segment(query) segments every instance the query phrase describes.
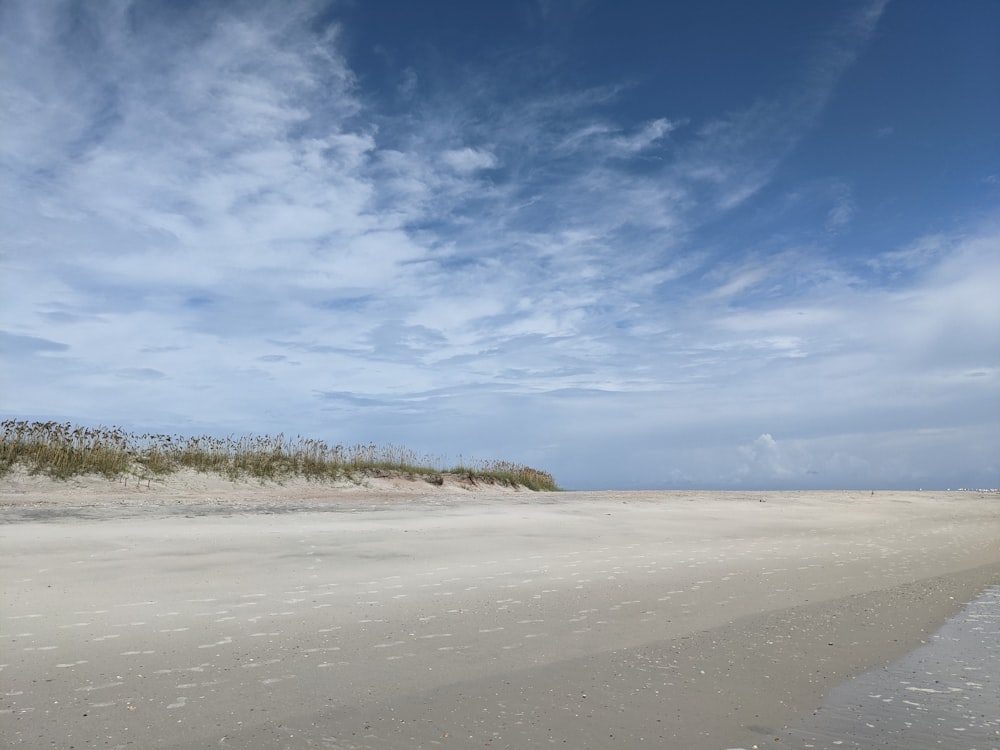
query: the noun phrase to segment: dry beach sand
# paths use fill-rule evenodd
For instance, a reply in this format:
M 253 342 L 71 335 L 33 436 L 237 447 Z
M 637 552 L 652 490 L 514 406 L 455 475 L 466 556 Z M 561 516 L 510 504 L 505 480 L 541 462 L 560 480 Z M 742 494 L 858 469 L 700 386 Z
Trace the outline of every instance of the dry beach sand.
M 0 745 L 33 748 L 530 748 L 703 748 L 808 747 L 801 726 L 845 680 L 902 658 L 1000 578 L 1000 496 L 991 493 L 885 492 L 577 492 L 552 494 L 386 479 L 340 488 L 303 484 L 263 487 L 187 475 L 147 487 L 84 479 L 62 484 L 17 475 L 0 481 L 0 694 Z

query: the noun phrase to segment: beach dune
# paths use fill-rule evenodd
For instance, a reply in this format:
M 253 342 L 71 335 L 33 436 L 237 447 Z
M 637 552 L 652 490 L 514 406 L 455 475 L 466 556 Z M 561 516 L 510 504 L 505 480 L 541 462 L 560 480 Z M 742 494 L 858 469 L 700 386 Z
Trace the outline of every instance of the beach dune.
M 578 492 L 554 493 L 395 484 L 350 489 L 219 484 L 134 488 L 84 481 L 63 485 L 23 478 L 0 486 L 2 685 L 0 739 L 5 747 L 280 748 L 523 748 L 553 745 L 580 748 L 748 748 L 781 742 L 785 729 L 812 713 L 837 683 L 905 655 L 1000 576 L 1000 497 L 977 492 Z

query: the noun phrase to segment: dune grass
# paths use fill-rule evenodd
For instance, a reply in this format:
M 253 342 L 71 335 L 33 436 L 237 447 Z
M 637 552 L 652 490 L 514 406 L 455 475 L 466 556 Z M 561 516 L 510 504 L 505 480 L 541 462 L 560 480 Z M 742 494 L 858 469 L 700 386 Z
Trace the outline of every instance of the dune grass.
M 428 456 L 421 457 L 406 447 L 369 444 L 331 446 L 322 441 L 298 436 L 293 440 L 278 436 L 185 437 L 165 434 L 134 434 L 115 427 L 84 428 L 67 423 L 9 420 L 0 423 L 0 478 L 19 465 L 32 474 L 61 479 L 84 475 L 97 475 L 112 479 L 132 477 L 148 480 L 165 476 L 184 468 L 237 480 L 250 479 L 279 482 L 298 477 L 313 481 L 328 481 L 390 475 L 421 476 L 431 483 L 442 483 L 445 475 L 459 476 L 471 481 L 551 491 L 559 489 L 549 473 L 507 461 L 479 461 L 444 469 L 440 461 Z

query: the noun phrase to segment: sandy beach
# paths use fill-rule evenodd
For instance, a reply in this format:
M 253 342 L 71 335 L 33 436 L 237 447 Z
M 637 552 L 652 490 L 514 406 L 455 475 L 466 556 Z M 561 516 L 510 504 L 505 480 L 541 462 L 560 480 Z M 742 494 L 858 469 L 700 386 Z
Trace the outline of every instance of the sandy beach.
M 845 680 L 904 657 L 1000 577 L 1000 496 L 974 492 L 586 492 L 544 493 L 387 479 L 335 488 L 304 484 L 261 487 L 189 475 L 147 488 L 87 479 L 63 483 L 15 475 L 0 482 L 0 643 L 0 739 L 7 748 L 524 748 L 553 745 L 580 748 L 744 748 L 795 745 L 796 731 Z

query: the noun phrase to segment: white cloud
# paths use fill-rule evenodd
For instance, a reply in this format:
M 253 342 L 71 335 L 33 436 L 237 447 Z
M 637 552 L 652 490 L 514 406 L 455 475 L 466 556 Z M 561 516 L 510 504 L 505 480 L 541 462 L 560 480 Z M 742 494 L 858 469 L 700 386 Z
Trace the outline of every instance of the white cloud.
M 841 187 L 834 199 L 834 204 L 827 213 L 825 228 L 828 232 L 835 233 L 840 232 L 847 228 L 854 218 L 857 210 L 856 204 L 849 190 L 845 187 Z
M 489 151 L 464 147 L 466 148 L 447 150 L 442 155 L 442 161 L 452 169 L 461 174 L 469 174 L 481 170 L 494 168 L 499 165 L 495 155 Z
M 942 233 L 936 233 L 920 237 L 906 247 L 880 253 L 867 261 L 868 265 L 875 270 L 886 272 L 892 275 L 916 270 L 933 263 L 945 253 L 953 250 L 955 245 L 961 238 L 947 235 Z
M 787 451 L 784 446 L 780 447 L 769 433 L 764 433 L 751 443 L 740 447 L 740 451 L 746 459 L 748 463 L 741 467 L 740 474 L 747 475 L 766 476 L 773 480 L 782 480 L 800 472 L 796 471 L 793 461 L 786 455 Z
M 766 269 L 758 267 L 740 270 L 711 292 L 712 296 L 718 298 L 726 298 L 735 296 L 748 290 L 758 285 L 769 276 Z
M 614 143 L 618 148 L 627 153 L 635 153 L 645 150 L 660 141 L 677 127 L 665 118 L 658 118 L 646 124 L 635 134 L 614 139 Z
M 573 152 L 584 150 L 592 156 L 603 156 L 626 157 L 636 155 L 656 145 L 677 128 L 676 124 L 665 118 L 658 118 L 644 124 L 632 134 L 621 134 L 620 128 L 611 123 L 591 123 L 580 127 L 563 138 L 556 146 L 558 151 Z

